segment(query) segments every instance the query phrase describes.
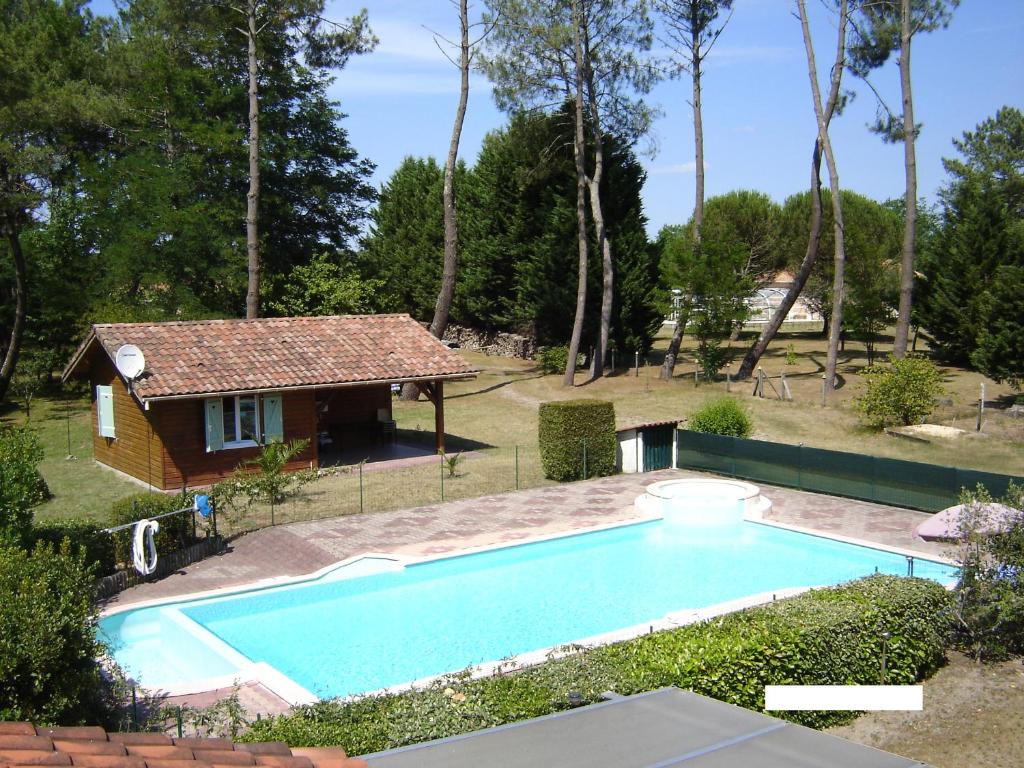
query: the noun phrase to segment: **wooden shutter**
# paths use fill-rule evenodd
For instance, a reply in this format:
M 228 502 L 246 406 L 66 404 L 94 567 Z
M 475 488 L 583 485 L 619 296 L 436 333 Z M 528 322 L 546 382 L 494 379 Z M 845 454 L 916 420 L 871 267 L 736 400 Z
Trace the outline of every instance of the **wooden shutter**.
M 221 398 L 212 398 L 204 400 L 205 410 L 206 451 L 211 452 L 223 449 L 224 441 L 223 406 Z
M 263 443 L 283 442 L 283 424 L 282 397 L 278 395 L 262 396 L 262 415 Z
M 100 436 L 112 438 L 116 437 L 115 431 L 114 416 L 113 394 L 111 386 L 97 385 L 96 390 L 97 414 L 98 432 Z

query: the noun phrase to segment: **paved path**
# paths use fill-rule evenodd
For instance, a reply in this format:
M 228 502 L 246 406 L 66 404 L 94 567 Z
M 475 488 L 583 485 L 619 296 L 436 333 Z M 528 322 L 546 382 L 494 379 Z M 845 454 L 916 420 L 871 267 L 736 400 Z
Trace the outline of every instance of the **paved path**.
M 136 586 L 109 600 L 107 607 L 130 605 L 144 601 L 245 584 L 264 579 L 307 574 L 351 556 L 371 552 L 425 556 L 480 546 L 507 543 L 551 533 L 568 531 L 640 517 L 633 502 L 651 482 L 682 477 L 708 477 L 697 472 L 664 470 L 640 475 L 624 475 L 395 511 L 362 514 L 264 529 L 235 539 L 224 553 L 189 566 L 157 582 Z M 946 545 L 925 542 L 912 536 L 915 526 L 929 515 L 898 508 L 762 485 L 762 493 L 774 503 L 768 519 L 934 555 L 946 552 Z M 285 705 L 257 686 L 244 686 L 240 692 L 247 709 L 268 713 L 285 710 Z M 177 697 L 167 703 L 206 704 L 215 692 L 197 697 Z

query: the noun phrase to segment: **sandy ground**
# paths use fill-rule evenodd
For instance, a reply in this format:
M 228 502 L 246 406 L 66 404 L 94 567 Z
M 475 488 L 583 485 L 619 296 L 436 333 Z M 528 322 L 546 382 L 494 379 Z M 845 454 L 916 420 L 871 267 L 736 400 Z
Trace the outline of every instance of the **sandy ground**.
M 997 663 L 980 665 L 960 654 L 951 653 L 948 664 L 925 683 L 924 708 L 921 712 L 877 712 L 864 715 L 849 725 L 833 728 L 829 732 L 847 739 L 922 761 L 937 768 L 1019 768 L 1024 765 L 1024 660 L 1020 659 Z

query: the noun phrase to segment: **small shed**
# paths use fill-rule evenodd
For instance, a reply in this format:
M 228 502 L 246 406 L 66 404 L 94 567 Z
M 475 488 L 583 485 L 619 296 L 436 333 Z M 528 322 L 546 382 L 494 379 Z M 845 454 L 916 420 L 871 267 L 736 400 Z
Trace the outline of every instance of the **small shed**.
M 413 382 L 435 406 L 435 448 L 444 451 L 444 381 L 473 377 L 477 372 L 407 314 L 384 315 L 309 317 L 94 325 L 68 364 L 61 378 L 86 378 L 90 384 L 95 460 L 165 491 L 207 484 L 224 478 L 268 442 L 306 439 L 309 445 L 288 467 L 293 470 L 319 466 L 321 445 L 352 446 L 393 436 L 392 385 Z M 116 365 L 118 349 L 136 347 L 145 359 L 141 373 L 128 375 Z
M 619 429 L 616 433 L 617 440 L 616 463 L 618 471 L 625 473 L 644 472 L 668 468 L 676 466 L 677 449 L 675 436 L 679 420 L 669 420 L 646 423 Z

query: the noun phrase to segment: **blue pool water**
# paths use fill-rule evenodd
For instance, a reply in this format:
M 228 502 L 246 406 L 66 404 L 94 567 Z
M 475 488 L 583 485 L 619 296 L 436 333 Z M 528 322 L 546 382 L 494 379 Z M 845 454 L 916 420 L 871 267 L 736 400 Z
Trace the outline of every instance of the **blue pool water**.
M 693 528 L 667 519 L 424 563 L 352 579 L 327 579 L 175 605 L 131 610 L 102 619 L 101 634 L 113 646 L 115 658 L 131 675 L 149 687 L 163 687 L 237 671 L 237 656 L 209 652 L 191 627 L 193 621 L 251 661 L 264 661 L 319 697 L 357 694 L 657 620 L 669 612 L 701 608 L 746 596 L 792 587 L 834 584 L 873 573 L 906 574 L 905 556 L 749 522 L 719 528 Z M 946 583 L 957 577 L 953 567 L 915 557 L 914 574 Z

